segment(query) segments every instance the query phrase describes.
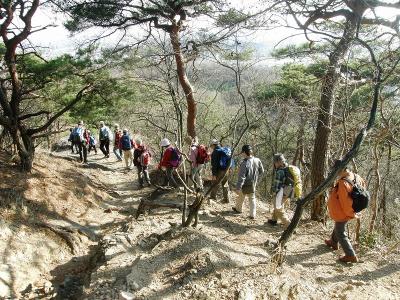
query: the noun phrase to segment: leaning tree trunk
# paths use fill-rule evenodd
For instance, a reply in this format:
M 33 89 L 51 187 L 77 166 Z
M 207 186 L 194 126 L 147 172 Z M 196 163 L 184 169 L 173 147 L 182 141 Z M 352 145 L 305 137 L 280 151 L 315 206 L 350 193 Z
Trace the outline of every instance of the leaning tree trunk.
M 339 70 L 340 64 L 349 48 L 357 30 L 357 24 L 355 16 L 349 18 L 346 22 L 344 31 L 342 36 L 334 51 L 330 54 L 328 69 L 322 84 L 321 95 L 319 106 L 319 112 L 312 159 L 311 175 L 312 181 L 312 190 L 317 187 L 325 180 L 328 164 L 328 155 L 330 147 L 330 139 L 332 127 L 332 118 L 335 98 L 334 94 L 339 78 Z M 321 221 L 325 219 L 326 205 L 326 195 L 323 193 L 314 200 L 311 213 L 311 219 Z
M 179 36 L 180 25 L 175 22 L 172 26 L 170 33 L 170 38 L 175 58 L 177 68 L 178 78 L 181 86 L 185 94 L 186 99 L 187 103 L 187 134 L 193 138 L 196 136 L 196 122 L 197 106 L 194 97 L 193 93 L 193 89 L 188 78 L 186 74 L 184 58 L 181 49 L 180 45 Z

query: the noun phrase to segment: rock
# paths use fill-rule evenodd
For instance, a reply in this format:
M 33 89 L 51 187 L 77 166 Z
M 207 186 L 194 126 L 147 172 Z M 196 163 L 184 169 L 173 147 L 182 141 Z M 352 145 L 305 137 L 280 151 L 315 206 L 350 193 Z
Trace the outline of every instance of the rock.
M 238 300 L 255 300 L 255 295 L 253 289 L 247 286 L 239 291 Z
M 349 284 L 356 286 L 361 286 L 366 285 L 366 282 L 358 280 L 354 280 L 352 279 L 348 281 L 348 285 Z
M 119 294 L 119 300 L 133 300 L 135 299 L 135 295 L 132 293 L 124 291 L 121 291 Z
M 220 284 L 222 288 L 228 288 L 229 286 L 229 282 L 228 282 L 224 280 L 225 281 L 221 281 L 221 284 Z

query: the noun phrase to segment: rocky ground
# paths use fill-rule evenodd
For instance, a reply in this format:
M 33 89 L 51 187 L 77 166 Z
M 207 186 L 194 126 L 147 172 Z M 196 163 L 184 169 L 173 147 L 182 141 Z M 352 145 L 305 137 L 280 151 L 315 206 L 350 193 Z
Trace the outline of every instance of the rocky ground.
M 7 161 L 7 156 L 0 157 L 0 196 L 2 201 L 0 226 L 2 261 L 0 267 L 0 298 L 27 299 L 249 299 L 400 299 L 400 283 L 399 248 L 394 245 L 372 249 L 358 248 L 361 263 L 347 265 L 336 262 L 340 252 L 333 252 L 323 245 L 323 239 L 329 235 L 329 230 L 320 224 L 304 220 L 287 246 L 284 265 L 278 267 L 273 259 L 274 253 L 266 241 L 277 240 L 282 231 L 281 227 L 271 227 L 265 224 L 269 211 L 268 203 L 260 201 L 257 220 L 247 219 L 247 210 L 241 215 L 232 214 L 230 205 L 212 202 L 201 211 L 199 227 L 180 229 L 181 213 L 178 209 L 164 208 L 153 209 L 136 219 L 135 214 L 139 202 L 150 197 L 153 188 L 138 189 L 134 171 L 125 170 L 122 163 L 92 155 L 87 166 L 76 163 L 76 156 L 64 151 L 53 154 L 40 153 L 32 175 L 19 174 Z M 183 197 L 182 191 L 162 195 L 155 200 L 181 204 Z

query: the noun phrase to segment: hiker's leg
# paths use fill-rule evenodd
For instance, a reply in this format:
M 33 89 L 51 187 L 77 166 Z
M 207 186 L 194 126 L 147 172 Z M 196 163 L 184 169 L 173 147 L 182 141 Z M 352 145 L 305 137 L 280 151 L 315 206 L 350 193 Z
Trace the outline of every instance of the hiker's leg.
M 251 217 L 255 218 L 256 216 L 256 194 L 254 193 L 252 193 L 247 195 L 249 199 L 250 205 L 250 217 Z
M 195 179 L 196 179 L 196 183 L 198 184 L 198 188 L 200 188 L 200 190 L 203 190 L 203 182 L 201 174 L 204 166 L 205 165 L 201 164 L 197 166 L 197 171 Z
M 105 150 L 107 154 L 106 154 L 109 158 L 110 151 L 109 147 L 110 145 L 110 141 L 108 137 L 105 141 Z
M 246 196 L 241 192 L 240 192 L 237 197 L 235 207 L 238 212 L 242 212 L 242 208 L 244 200 Z
M 104 140 L 100 140 L 100 149 L 102 153 L 106 156 L 105 143 L 105 141 Z
M 146 181 L 148 185 L 151 185 L 151 183 L 148 170 L 148 166 L 142 166 L 143 174 Z
M 331 234 L 331 238 L 332 242 L 336 244 L 338 243 L 338 239 L 336 235 L 335 226 Z
M 87 146 L 84 142 L 82 145 L 83 157 L 84 164 L 85 163 L 87 163 L 87 157 L 88 151 Z
M 346 226 L 347 222 L 335 222 L 335 232 L 337 239 L 343 250 L 347 256 L 355 256 L 355 253 L 353 248 L 347 235 L 346 228 Z
M 278 219 L 278 215 L 279 217 L 281 214 L 279 210 L 280 210 L 282 206 L 283 196 L 283 190 L 282 187 L 276 195 L 274 200 L 273 201 L 273 208 L 274 206 L 273 214 L 271 219 L 275 221 L 279 220 Z
M 169 167 L 167 167 L 166 170 L 167 185 L 172 186 L 170 185 L 174 185 L 173 184 L 172 178 L 173 180 L 172 176 L 173 177 L 172 171 L 173 173 L 173 168 Z
M 81 163 L 83 160 L 83 152 L 82 154 L 83 147 L 82 143 L 79 143 L 78 145 L 78 149 Z
M 127 168 L 129 168 L 129 161 L 130 157 L 129 152 L 131 151 L 127 150 L 124 150 L 123 155 L 126 167 Z
M 97 150 L 96 145 L 93 145 L 93 146 L 95 153 L 96 154 L 97 154 Z
M 229 195 L 229 187 L 228 178 L 228 174 L 226 173 L 224 177 L 224 175 L 225 171 L 219 171 L 222 173 L 220 173 L 221 175 L 219 176 L 223 176 L 223 178 L 221 182 L 222 187 L 223 191 L 223 198 L 225 203 L 229 203 L 230 202 Z
M 131 167 L 133 162 L 133 150 L 129 150 L 129 154 L 128 152 L 129 158 L 129 167 Z
M 143 171 L 141 166 L 139 164 L 137 167 L 137 171 L 138 179 L 140 187 L 143 187 L 143 180 L 142 171 Z
M 210 199 L 214 199 L 215 200 L 216 198 L 219 185 L 215 185 L 214 187 L 215 182 L 219 179 L 215 179 L 217 180 L 213 180 L 212 183 L 213 188 L 212 189 L 210 193 Z
M 119 147 L 114 146 L 113 151 L 113 152 L 119 161 L 123 160 L 122 159 L 122 158 L 119 152 L 121 150 L 117 148 Z
M 74 144 L 75 143 L 71 142 L 71 153 L 74 153 Z

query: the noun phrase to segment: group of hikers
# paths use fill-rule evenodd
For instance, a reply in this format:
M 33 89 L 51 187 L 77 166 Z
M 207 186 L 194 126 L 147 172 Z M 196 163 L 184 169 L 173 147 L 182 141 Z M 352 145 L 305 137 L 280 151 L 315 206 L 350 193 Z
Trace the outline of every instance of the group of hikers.
M 175 178 L 176 169 L 181 165 L 183 155 L 190 164 L 190 186 L 198 192 L 204 190 L 202 175 L 205 164 L 211 162 L 212 188 L 209 199 L 216 200 L 218 189 L 222 186 L 223 203 L 231 203 L 228 179 L 234 164 L 230 147 L 223 147 L 218 139 L 213 139 L 208 147 L 199 143 L 198 138 L 187 137 L 186 141 L 188 148 L 187 154 L 176 147 L 166 138 L 161 139 L 160 145 L 163 150 L 158 168 L 165 174 L 165 185 L 175 188 L 179 186 Z M 328 203 L 329 213 L 335 224 L 330 239 L 325 240 L 325 245 L 337 251 L 339 243 L 346 254 L 338 259 L 343 262 L 358 262 L 357 257 L 346 232 L 346 223 L 353 218 L 358 218 L 360 209 L 355 208 L 353 193 L 355 186 L 361 189 L 365 187 L 365 181 L 359 176 L 346 167 L 341 172 L 330 192 Z M 123 157 L 127 169 L 133 164 L 137 169 L 140 188 L 144 186 L 144 182 L 151 186 L 148 167 L 151 159 L 151 153 L 140 138 L 134 140 L 130 137 L 128 129 L 121 130 L 115 123 L 113 135 L 104 122 L 100 122 L 99 133 L 100 149 L 107 159 L 110 155 L 110 142 L 114 136 L 114 146 L 113 151 L 119 162 Z M 302 195 L 302 185 L 300 169 L 293 165 L 288 164 L 283 154 L 279 153 L 273 156 L 274 179 L 271 190 L 273 194 L 273 209 L 272 216 L 266 221 L 270 226 L 277 226 L 279 222 L 285 228 L 289 225 L 290 221 L 285 211 L 290 199 L 300 199 Z M 233 213 L 241 214 L 244 201 L 247 197 L 249 201 L 249 219 L 256 219 L 257 200 L 256 196 L 257 182 L 264 172 L 264 168 L 260 159 L 255 157 L 251 145 L 243 145 L 241 152 L 241 160 L 238 170 L 238 176 L 234 191 L 238 195 L 232 208 Z M 82 162 L 87 164 L 87 153 L 93 149 L 97 155 L 96 140 L 90 131 L 84 128 L 84 124 L 81 120 L 71 132 L 70 139 L 73 152 L 76 146 Z

